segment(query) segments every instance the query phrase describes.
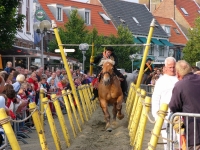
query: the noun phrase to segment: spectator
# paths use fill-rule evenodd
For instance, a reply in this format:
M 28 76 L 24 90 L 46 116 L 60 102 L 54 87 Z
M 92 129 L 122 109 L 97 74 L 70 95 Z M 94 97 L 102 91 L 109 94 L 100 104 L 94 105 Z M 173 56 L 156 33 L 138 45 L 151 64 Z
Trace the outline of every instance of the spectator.
M 142 80 L 142 84 L 146 84 L 146 81 L 148 77 L 150 74 L 151 73 L 153 72 L 153 68 L 151 62 L 154 61 L 150 58 L 148 58 L 145 65 L 144 70 L 144 72 Z
M 199 101 L 200 97 L 199 93 L 200 81 L 200 76 L 192 73 L 192 69 L 190 65 L 185 61 L 181 60 L 177 62 L 176 67 L 176 74 L 179 81 L 174 85 L 172 96 L 169 105 L 170 110 L 174 113 L 178 112 L 193 113 L 200 113 L 200 105 Z M 194 148 L 194 140 L 196 140 L 196 150 L 200 150 L 200 119 L 196 117 L 196 131 L 195 129 L 196 135 L 196 139 L 194 139 L 194 121 L 193 117 L 189 117 L 188 120 L 188 126 L 185 127 L 188 129 L 188 142 L 189 150 L 193 150 Z M 186 123 L 183 124 L 187 125 Z M 185 123 L 185 118 L 184 121 Z
M 14 89 L 17 94 L 20 89 L 21 85 L 25 80 L 25 76 L 23 74 L 19 74 L 16 79 L 16 82 L 12 84 Z
M 11 70 L 10 70 L 12 67 L 12 62 L 8 61 L 6 64 L 6 68 L 3 70 L 6 71 L 9 75 L 11 72 Z
M 170 101 L 172 93 L 172 90 L 175 84 L 178 80 L 176 76 L 175 75 L 175 68 L 176 60 L 172 57 L 167 57 L 165 60 L 165 68 L 164 75 L 160 78 L 157 81 L 155 85 L 154 91 L 152 97 L 152 114 L 156 121 L 157 117 L 157 112 L 160 108 L 161 104 L 164 103 L 168 104 Z M 162 136 L 162 137 L 167 138 L 167 134 L 166 130 L 165 130 L 167 126 L 167 122 L 164 122 L 162 128 L 161 132 Z M 167 150 L 167 145 L 164 145 L 164 150 Z M 164 142 L 166 141 L 164 140 L 163 140 Z

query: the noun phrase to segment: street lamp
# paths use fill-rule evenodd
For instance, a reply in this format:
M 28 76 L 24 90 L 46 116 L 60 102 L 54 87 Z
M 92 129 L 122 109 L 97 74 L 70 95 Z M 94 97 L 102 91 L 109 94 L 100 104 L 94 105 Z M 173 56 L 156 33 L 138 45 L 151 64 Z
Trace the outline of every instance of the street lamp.
M 49 29 L 50 31 L 51 25 L 51 24 L 48 20 L 44 20 L 40 22 L 35 22 L 33 25 L 34 32 L 35 30 L 37 34 L 38 33 L 41 37 L 41 67 L 44 67 L 44 56 L 43 52 L 44 54 L 43 50 L 44 52 L 43 47 L 43 38 L 45 34 L 46 36 L 46 33 Z
M 129 55 L 129 57 L 132 63 L 132 73 L 133 71 L 133 63 L 134 61 L 138 56 L 137 52 L 136 54 Z
M 79 50 L 81 50 L 83 55 L 83 61 L 82 70 L 84 73 L 85 67 L 85 61 L 86 59 L 85 54 L 88 49 L 89 49 L 89 45 L 87 43 L 83 43 L 79 45 Z

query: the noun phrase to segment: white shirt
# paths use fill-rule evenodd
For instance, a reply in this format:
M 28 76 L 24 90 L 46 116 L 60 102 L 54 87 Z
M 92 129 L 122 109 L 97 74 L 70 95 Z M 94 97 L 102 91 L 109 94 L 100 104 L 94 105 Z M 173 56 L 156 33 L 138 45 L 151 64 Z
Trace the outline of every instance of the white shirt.
M 163 103 L 168 104 L 169 104 L 170 100 L 171 100 L 172 92 L 173 89 L 175 84 L 178 80 L 176 76 L 171 76 L 164 74 L 164 75 L 160 77 L 157 81 L 155 85 L 154 91 L 152 97 L 152 114 L 155 119 L 156 120 L 158 116 L 157 113 L 157 112 L 160 108 L 160 107 Z M 166 116 L 166 119 L 168 119 L 170 113 L 168 108 L 168 116 Z M 163 128 L 166 128 L 166 123 L 167 123 L 166 121 L 163 125 Z

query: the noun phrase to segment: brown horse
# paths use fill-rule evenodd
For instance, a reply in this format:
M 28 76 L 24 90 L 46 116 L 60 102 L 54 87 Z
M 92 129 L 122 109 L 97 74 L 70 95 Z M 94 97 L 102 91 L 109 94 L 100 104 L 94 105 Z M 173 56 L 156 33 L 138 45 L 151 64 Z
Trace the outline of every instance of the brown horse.
M 101 64 L 102 63 L 103 64 L 101 73 L 100 78 L 100 82 L 98 85 L 98 90 L 100 105 L 103 111 L 105 117 L 106 125 L 106 130 L 110 132 L 112 131 L 112 129 L 110 121 L 110 115 L 108 109 L 108 104 L 112 104 L 113 106 L 113 111 L 112 109 L 113 115 L 113 123 L 116 122 L 116 117 L 120 120 L 124 118 L 124 116 L 121 111 L 122 107 L 123 97 L 123 93 L 120 85 L 120 81 L 114 72 L 114 61 L 113 61 L 110 59 L 105 59 L 107 60 L 102 60 Z

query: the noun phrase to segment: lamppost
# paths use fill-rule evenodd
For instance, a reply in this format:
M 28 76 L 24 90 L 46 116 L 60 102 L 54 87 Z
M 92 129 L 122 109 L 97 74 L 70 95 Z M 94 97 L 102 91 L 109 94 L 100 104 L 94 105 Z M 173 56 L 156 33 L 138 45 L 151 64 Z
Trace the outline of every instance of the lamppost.
M 81 50 L 83 55 L 83 62 L 82 69 L 84 73 L 85 67 L 85 61 L 86 59 L 85 54 L 88 49 L 89 49 L 89 45 L 87 43 L 83 43 L 79 45 L 79 50 Z
M 36 22 L 33 24 L 33 28 L 35 32 L 36 30 L 36 33 L 40 34 L 41 38 L 41 67 L 44 67 L 44 54 L 43 50 L 44 52 L 43 45 L 43 38 L 45 34 L 46 36 L 46 33 L 49 29 L 50 31 L 51 25 L 51 24 L 48 20 L 44 20 L 40 22 Z
M 138 56 L 137 52 L 136 54 L 129 55 L 129 57 L 132 63 L 132 73 L 133 71 L 133 63 L 134 61 Z

